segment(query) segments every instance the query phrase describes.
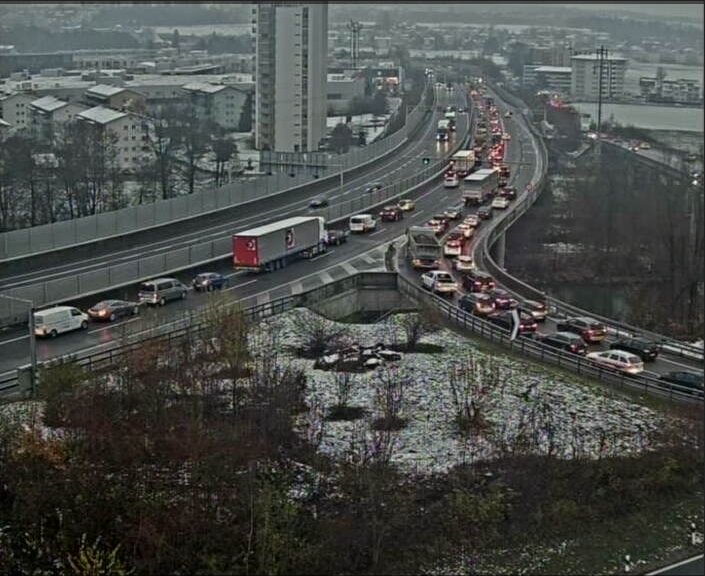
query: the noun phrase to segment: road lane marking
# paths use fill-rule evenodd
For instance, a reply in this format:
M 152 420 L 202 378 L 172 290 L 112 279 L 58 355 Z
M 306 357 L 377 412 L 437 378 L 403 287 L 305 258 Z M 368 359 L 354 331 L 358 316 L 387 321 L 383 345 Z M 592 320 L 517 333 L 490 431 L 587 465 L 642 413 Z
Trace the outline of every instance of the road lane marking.
M 103 327 L 92 330 L 85 331 L 90 334 L 100 332 L 105 330 L 119 327 L 129 323 L 137 321 L 143 319 L 139 316 L 130 319 L 120 323 L 112 323 Z
M 386 228 L 382 228 L 378 230 L 377 231 L 370 234 L 369 235 L 369 236 L 373 236 L 382 232 L 386 230 Z
M 316 261 L 327 256 L 331 255 L 334 251 L 335 250 L 331 250 L 324 253 L 322 254 L 310 259 L 309 261 L 312 262 Z
M 224 292 L 236 289 L 236 288 L 240 288 L 247 285 L 254 283 L 258 281 L 258 279 L 254 279 L 243 283 L 238 284 L 228 288 L 221 290 Z

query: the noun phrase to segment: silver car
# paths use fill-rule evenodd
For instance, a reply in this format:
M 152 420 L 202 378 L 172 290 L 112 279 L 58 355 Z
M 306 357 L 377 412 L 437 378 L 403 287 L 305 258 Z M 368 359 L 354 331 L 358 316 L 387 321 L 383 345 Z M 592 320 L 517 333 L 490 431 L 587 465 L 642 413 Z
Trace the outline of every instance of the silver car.
M 160 278 L 142 283 L 139 288 L 138 298 L 140 302 L 144 302 L 150 305 L 165 305 L 167 301 L 186 298 L 187 292 L 187 287 L 178 280 L 173 278 Z

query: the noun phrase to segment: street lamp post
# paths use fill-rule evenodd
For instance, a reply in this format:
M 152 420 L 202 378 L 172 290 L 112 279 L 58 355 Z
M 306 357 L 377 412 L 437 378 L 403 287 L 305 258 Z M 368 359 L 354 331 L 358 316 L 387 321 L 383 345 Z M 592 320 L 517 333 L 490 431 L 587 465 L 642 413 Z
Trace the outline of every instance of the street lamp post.
M 29 304 L 29 330 L 30 352 L 31 376 L 31 389 L 32 395 L 34 395 L 36 378 L 37 364 L 36 341 L 34 311 L 34 305 L 33 301 L 17 297 L 0 294 L 0 297 Z

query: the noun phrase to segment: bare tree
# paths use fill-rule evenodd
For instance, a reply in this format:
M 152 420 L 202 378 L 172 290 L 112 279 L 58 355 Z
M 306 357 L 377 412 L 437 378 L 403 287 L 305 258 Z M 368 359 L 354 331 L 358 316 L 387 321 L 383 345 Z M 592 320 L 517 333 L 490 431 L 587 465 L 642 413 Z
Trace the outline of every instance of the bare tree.
M 302 356 L 308 358 L 318 358 L 328 351 L 333 350 L 340 346 L 346 333 L 345 327 L 337 324 L 317 314 L 299 311 L 293 322 L 292 329 L 295 336 L 299 341 L 299 351 Z
M 414 314 L 404 314 L 399 317 L 399 323 L 405 335 L 405 345 L 407 350 L 414 350 L 417 346 L 421 338 L 438 330 L 442 327 L 438 313 L 433 309 L 427 306 L 422 306 L 419 312 Z
M 499 383 L 499 366 L 492 358 L 474 358 L 470 357 L 461 365 L 456 364 L 449 370 L 449 384 L 455 415 L 455 422 L 462 433 L 475 432 L 481 431 L 485 427 L 484 410 L 492 392 L 496 389 Z
M 378 413 L 378 417 L 373 424 L 374 428 L 381 430 L 397 430 L 405 426 L 406 422 L 401 416 L 404 405 L 404 389 L 410 380 L 395 367 L 383 367 L 376 371 L 373 382 L 375 397 L 375 403 Z
M 159 109 L 153 117 L 151 122 L 147 124 L 147 142 L 154 155 L 162 198 L 166 199 L 172 197 L 172 177 L 174 169 L 174 154 L 180 145 L 178 127 L 179 113 L 177 109 L 172 106 L 166 106 Z

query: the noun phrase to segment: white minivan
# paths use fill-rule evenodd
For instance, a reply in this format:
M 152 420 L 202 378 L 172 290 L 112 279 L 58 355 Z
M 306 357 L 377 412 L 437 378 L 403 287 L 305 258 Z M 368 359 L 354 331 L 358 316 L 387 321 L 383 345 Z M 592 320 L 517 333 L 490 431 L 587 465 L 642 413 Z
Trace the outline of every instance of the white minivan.
M 376 227 L 376 221 L 374 217 L 370 214 L 359 214 L 350 217 L 349 222 L 349 226 L 350 232 L 368 232 L 374 230 Z
M 79 329 L 86 329 L 88 325 L 88 315 L 75 307 L 67 306 L 58 306 L 34 312 L 35 335 L 45 337 L 54 337 L 61 333 Z

